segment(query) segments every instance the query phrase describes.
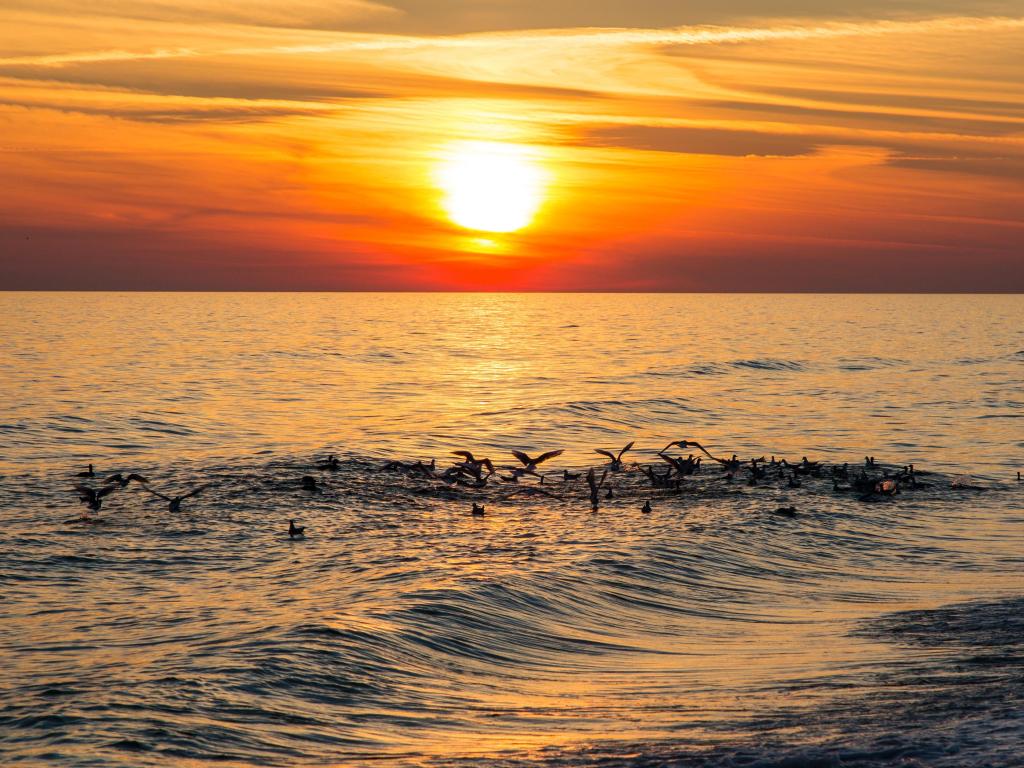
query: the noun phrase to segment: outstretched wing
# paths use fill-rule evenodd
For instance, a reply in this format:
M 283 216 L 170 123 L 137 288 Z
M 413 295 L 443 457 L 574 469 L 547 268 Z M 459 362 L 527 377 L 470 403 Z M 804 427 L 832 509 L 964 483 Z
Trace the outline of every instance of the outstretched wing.
M 627 452 L 632 449 L 635 442 L 636 441 L 632 441 L 624 447 L 618 454 L 617 460 L 621 461 L 622 456 Z
M 595 449 L 595 452 L 607 456 L 610 460 L 614 461 L 616 460 L 616 456 L 608 450 L 602 449 Z
M 161 493 L 154 490 L 147 485 L 143 486 L 146 491 L 166 501 L 171 501 L 171 497 L 165 495 Z
M 99 489 L 96 493 L 97 498 L 101 498 L 117 490 L 117 486 L 113 485 L 109 485 Z
M 536 459 L 534 463 L 539 464 L 557 456 L 561 455 L 564 451 L 563 449 L 558 449 L 560 450 L 550 451 L 545 453 L 541 455 Z
M 182 495 L 181 498 L 183 500 L 197 495 L 212 486 L 209 484 L 200 486 L 186 494 Z
M 485 458 L 480 461 L 482 466 L 486 467 L 491 474 L 495 473 L 495 469 L 492 463 L 489 458 Z
M 85 496 L 91 498 L 95 498 L 96 493 L 95 489 L 88 486 L 82 485 L 77 485 L 73 487 L 76 491 Z
M 143 484 L 149 483 L 148 482 L 147 478 L 135 473 L 133 473 L 128 476 L 127 480 L 131 482 L 133 480 Z
M 106 483 L 112 483 L 119 482 L 123 479 L 121 473 L 116 474 L 112 475 L 107 478 L 102 482 Z
M 534 463 L 527 454 L 517 450 L 510 451 L 524 466 L 528 466 L 532 463 Z
M 461 456 L 467 461 L 471 463 L 476 463 L 476 460 L 471 452 L 463 450 L 453 451 L 452 454 L 454 455 Z

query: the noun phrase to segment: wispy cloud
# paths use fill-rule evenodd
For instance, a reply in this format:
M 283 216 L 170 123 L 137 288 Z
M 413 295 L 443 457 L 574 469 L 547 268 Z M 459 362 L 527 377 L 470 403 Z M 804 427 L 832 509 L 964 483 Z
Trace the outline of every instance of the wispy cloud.
M 668 29 L 585 29 L 508 32 L 432 37 L 347 33 L 338 33 L 337 40 L 324 42 L 320 33 L 318 42 L 280 45 L 208 48 L 185 47 L 135 51 L 122 49 L 74 52 L 48 55 L 31 55 L 0 58 L 0 66 L 33 66 L 56 67 L 84 63 L 206 56 L 240 56 L 295 55 L 415 50 L 493 50 L 497 47 L 522 47 L 553 46 L 564 50 L 581 47 L 646 47 L 723 45 L 761 42 L 951 32 L 965 33 L 1024 29 L 1024 17 L 966 17 L 959 16 L 907 21 L 838 22 L 809 25 L 784 25 L 768 27 L 735 27 L 699 26 Z

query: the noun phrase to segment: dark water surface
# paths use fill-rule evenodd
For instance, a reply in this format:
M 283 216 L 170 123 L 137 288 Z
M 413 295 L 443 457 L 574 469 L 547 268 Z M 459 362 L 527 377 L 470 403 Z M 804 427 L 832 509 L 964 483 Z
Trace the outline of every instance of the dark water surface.
M 833 296 L 269 294 L 0 294 L 0 588 L 0 763 L 90 766 L 299 765 L 1019 765 L 1024 733 L 1021 602 L 1024 591 L 1024 488 L 1014 480 L 1024 461 L 1024 296 Z M 593 450 L 637 442 L 630 460 L 658 464 L 656 449 L 685 437 L 726 455 L 803 457 L 859 467 L 867 453 L 889 468 L 915 462 L 925 486 L 873 503 L 834 489 L 830 471 L 790 489 L 778 472 L 752 487 L 709 466 L 678 491 L 654 488 L 631 464 L 610 476 L 615 495 L 592 513 L 583 481 L 561 481 L 561 472 L 603 462 Z M 543 487 L 531 478 L 474 489 L 381 467 L 386 459 L 436 460 L 443 469 L 461 447 L 508 465 L 510 449 L 563 450 Z M 138 471 L 165 494 L 211 484 L 176 512 L 134 483 L 105 497 L 99 523 L 80 524 L 75 475 L 92 461 L 100 474 Z M 343 459 L 338 471 L 316 470 L 316 460 L 331 451 Z M 289 517 L 310 528 L 305 541 L 287 538 Z M 317 494 L 299 487 L 307 473 L 319 479 Z M 474 501 L 486 505 L 485 518 L 468 515 Z M 795 505 L 792 519 L 771 511 Z

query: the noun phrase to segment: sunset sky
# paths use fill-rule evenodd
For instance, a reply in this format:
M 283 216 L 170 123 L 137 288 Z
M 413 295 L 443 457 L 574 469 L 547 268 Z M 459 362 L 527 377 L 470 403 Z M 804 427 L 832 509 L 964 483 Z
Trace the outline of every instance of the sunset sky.
M 0 7 L 0 289 L 907 291 L 1024 291 L 1024 5 L 1018 0 L 881 0 L 848 4 L 829 0 L 590 0 L 289 0 L 4 0 Z

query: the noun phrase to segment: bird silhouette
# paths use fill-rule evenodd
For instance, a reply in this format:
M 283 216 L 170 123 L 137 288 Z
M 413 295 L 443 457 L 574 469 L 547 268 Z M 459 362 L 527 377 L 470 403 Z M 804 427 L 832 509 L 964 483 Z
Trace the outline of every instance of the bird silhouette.
M 305 537 L 306 526 L 296 526 L 294 520 L 289 520 L 289 535 L 292 539 Z
M 524 452 L 515 450 L 510 452 L 525 466 L 521 471 L 523 473 L 537 475 L 536 466 L 550 459 L 561 455 L 564 451 L 561 449 L 547 452 L 535 458 L 532 458 Z
M 117 489 L 117 485 L 109 485 L 96 489 L 83 485 L 78 485 L 74 488 L 80 495 L 80 501 L 87 504 L 90 510 L 98 512 L 102 506 L 102 499 Z
M 604 449 L 595 449 L 595 452 L 606 456 L 610 459 L 609 468 L 612 471 L 619 471 L 622 467 L 622 456 L 631 449 L 636 441 L 631 441 L 616 454 Z
M 126 487 L 133 480 L 145 486 L 149 481 L 144 477 L 135 473 L 130 474 L 126 477 L 119 473 L 112 475 L 104 480 L 105 483 L 116 483 L 122 488 Z
M 143 487 L 150 493 L 168 502 L 168 511 L 177 513 L 181 510 L 181 503 L 185 500 L 197 495 L 212 486 L 209 484 L 200 486 L 187 493 L 175 496 L 169 496 L 154 490 L 147 485 Z

